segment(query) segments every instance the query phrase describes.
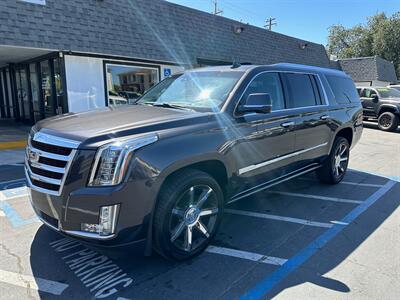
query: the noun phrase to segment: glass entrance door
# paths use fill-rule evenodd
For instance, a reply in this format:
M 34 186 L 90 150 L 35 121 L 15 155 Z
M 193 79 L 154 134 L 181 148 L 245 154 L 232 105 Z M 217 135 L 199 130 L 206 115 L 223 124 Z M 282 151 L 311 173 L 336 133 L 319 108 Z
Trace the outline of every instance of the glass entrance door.
M 31 106 L 28 87 L 29 87 L 27 76 L 26 68 L 21 68 L 16 70 L 16 78 L 17 98 L 17 102 L 20 120 L 27 123 L 32 123 L 33 121 L 31 117 L 32 113 L 31 110 Z

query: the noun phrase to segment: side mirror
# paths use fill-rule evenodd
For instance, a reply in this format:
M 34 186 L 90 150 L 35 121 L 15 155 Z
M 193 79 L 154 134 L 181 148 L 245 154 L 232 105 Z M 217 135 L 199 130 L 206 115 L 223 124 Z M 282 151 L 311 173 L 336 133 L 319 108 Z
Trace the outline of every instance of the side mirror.
M 374 102 L 378 102 L 379 98 L 377 94 L 373 94 L 371 95 Z
M 238 108 L 238 112 L 241 113 L 270 113 L 272 109 L 272 103 L 269 94 L 265 93 L 252 93 L 254 94 L 249 94 L 244 104 L 240 105 Z

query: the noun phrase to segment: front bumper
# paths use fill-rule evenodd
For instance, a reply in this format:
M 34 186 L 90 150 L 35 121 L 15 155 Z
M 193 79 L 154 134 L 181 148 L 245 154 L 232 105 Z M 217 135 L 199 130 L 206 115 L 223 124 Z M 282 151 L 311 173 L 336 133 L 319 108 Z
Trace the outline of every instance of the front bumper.
M 158 189 L 152 179 L 146 178 L 140 178 L 140 174 L 136 174 L 136 179 L 125 182 L 118 186 L 112 187 L 87 187 L 81 184 L 86 180 L 78 180 L 82 183 L 74 182 L 68 182 L 60 196 L 48 194 L 38 191 L 35 187 L 30 189 L 30 199 L 32 207 L 39 218 L 43 223 L 52 229 L 69 236 L 90 243 L 105 246 L 113 246 L 124 245 L 140 241 L 146 238 L 148 233 L 148 227 L 151 221 L 151 216 L 155 201 Z M 114 233 L 106 236 L 102 236 L 96 233 L 86 232 L 81 230 L 81 224 L 85 223 L 92 224 L 98 224 L 100 216 L 100 208 L 104 206 L 111 206 L 114 205 L 119 205 L 119 209 L 116 217 L 116 224 Z M 29 177 L 27 177 L 29 186 Z

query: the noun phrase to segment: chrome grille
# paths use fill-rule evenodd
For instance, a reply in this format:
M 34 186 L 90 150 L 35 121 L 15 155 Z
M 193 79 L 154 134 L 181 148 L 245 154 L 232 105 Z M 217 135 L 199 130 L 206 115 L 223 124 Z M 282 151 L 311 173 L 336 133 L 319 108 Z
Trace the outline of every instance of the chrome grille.
M 75 155 L 79 142 L 50 135 L 44 133 L 38 132 L 29 136 L 28 143 L 26 150 L 25 161 L 25 171 L 28 182 L 31 188 L 40 192 L 59 196 L 61 194 L 64 183 L 67 176 L 69 168 Z

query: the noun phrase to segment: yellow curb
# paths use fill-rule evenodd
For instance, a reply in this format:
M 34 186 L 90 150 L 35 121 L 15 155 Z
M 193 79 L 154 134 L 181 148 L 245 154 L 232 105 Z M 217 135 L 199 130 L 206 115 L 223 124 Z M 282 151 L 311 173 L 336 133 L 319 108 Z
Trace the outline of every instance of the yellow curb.
M 0 150 L 6 150 L 17 149 L 21 149 L 26 147 L 27 141 L 25 140 L 19 140 L 19 141 L 1 142 L 0 143 Z

